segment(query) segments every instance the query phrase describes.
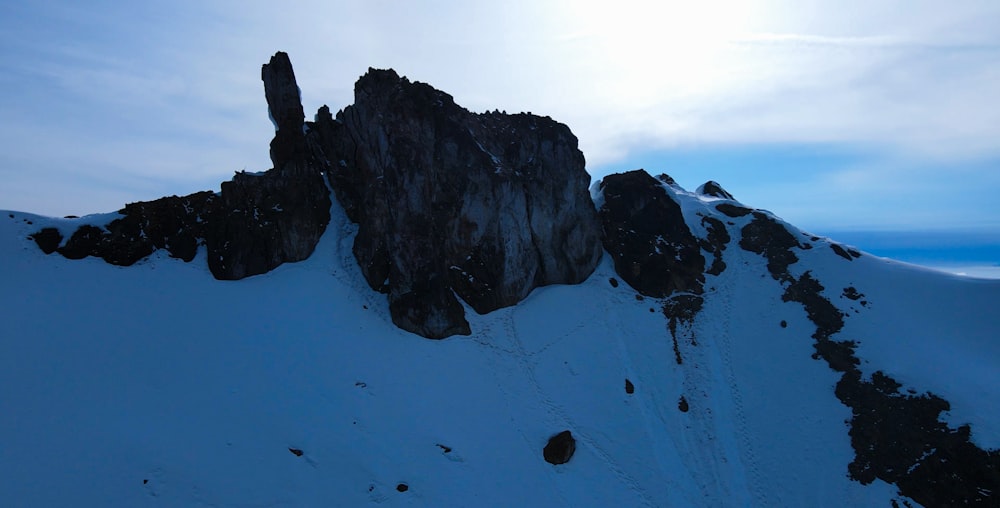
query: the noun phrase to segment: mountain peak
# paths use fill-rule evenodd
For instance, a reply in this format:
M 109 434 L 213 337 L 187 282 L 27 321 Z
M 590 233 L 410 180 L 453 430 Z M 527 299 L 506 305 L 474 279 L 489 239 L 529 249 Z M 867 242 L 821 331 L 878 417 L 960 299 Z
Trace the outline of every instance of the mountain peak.
M 398 463 L 398 448 L 419 459 L 420 469 L 462 474 L 482 478 L 496 462 L 510 478 L 539 478 L 534 487 L 564 504 L 695 505 L 854 504 L 993 505 L 1000 490 L 1000 454 L 972 438 L 997 439 L 996 415 L 953 376 L 973 383 L 995 403 L 995 348 L 996 319 L 990 307 L 1000 287 L 949 279 L 899 266 L 799 230 L 769 212 L 744 205 L 713 180 L 689 193 L 668 175 L 636 170 L 607 176 L 592 187 L 574 134 L 562 123 L 532 114 L 470 113 L 445 93 L 387 70 L 371 69 L 356 82 L 354 103 L 334 114 L 325 105 L 306 123 L 290 59 L 279 52 L 262 69 L 265 97 L 277 130 L 271 144 L 272 170 L 237 174 L 221 190 L 130 204 L 104 219 L 33 221 L 9 213 L 5 228 L 24 227 L 42 251 L 76 259 L 94 255 L 116 265 L 131 265 L 160 249 L 187 262 L 205 257 L 215 279 L 243 279 L 300 260 L 307 269 L 283 271 L 295 283 L 282 286 L 278 275 L 235 287 L 196 279 L 220 315 L 234 310 L 216 301 L 261 287 L 299 297 L 292 306 L 230 321 L 190 341 L 190 348 L 209 343 L 204 355 L 170 350 L 180 362 L 207 361 L 203 380 L 231 402 L 229 381 L 212 378 L 221 367 L 277 406 L 293 405 L 272 386 L 296 385 L 306 419 L 288 418 L 298 438 L 321 444 L 269 443 L 281 458 L 318 470 L 348 448 L 359 465 L 347 495 L 382 503 L 379 482 L 453 502 L 450 478 L 371 479 Z M 57 333 L 54 347 L 36 302 L 9 301 L 15 330 L 32 362 L 48 365 L 39 379 L 62 368 L 67 341 Z M 168 350 L 178 333 L 177 315 L 203 310 L 176 297 L 155 324 L 176 332 L 149 331 L 146 321 L 134 320 L 111 355 L 98 348 L 101 363 L 136 352 L 137 333 L 156 333 L 153 347 Z M 37 259 L 16 244 L 1 251 L 32 274 L 40 273 Z M 115 312 L 146 315 L 145 300 L 113 294 Z M 399 328 L 432 339 L 471 334 L 471 339 L 439 343 L 400 340 Z M 599 476 L 606 481 L 600 504 L 578 489 Z M 337 432 L 315 433 L 316 407 L 325 407 L 323 425 L 340 422 Z M 210 362 L 221 351 L 240 356 L 236 367 Z M 102 282 L 80 276 L 83 300 Z M 155 354 L 143 365 L 167 379 Z M 127 270 L 87 271 L 116 281 Z M 278 320 L 290 348 L 270 336 Z M 499 445 L 483 447 L 481 425 Z M 130 386 L 169 386 L 157 377 Z M 21 407 L 40 408 L 29 389 Z M 130 364 L 119 369 L 140 378 L 146 373 Z M 937 372 L 935 362 L 951 362 L 947 376 Z M 383 420 L 405 423 L 418 431 L 386 426 Z M 259 342 L 231 338 L 234 328 Z M 248 370 L 251 355 L 267 365 Z M 22 425 L 18 435 L 31 433 L 37 425 Z M 141 281 L 152 272 L 130 271 Z

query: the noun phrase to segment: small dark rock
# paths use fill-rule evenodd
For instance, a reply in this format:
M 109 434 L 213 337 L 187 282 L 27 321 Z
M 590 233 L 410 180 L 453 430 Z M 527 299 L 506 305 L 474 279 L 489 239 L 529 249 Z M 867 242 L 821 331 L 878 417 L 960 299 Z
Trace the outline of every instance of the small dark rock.
M 436 444 L 436 446 L 440 448 L 445 454 L 452 452 L 452 448 L 442 444 Z
M 831 242 L 830 246 L 833 251 L 839 256 L 848 260 L 849 261 L 853 260 L 852 256 L 848 253 L 846 249 L 838 244 L 832 243 Z
M 625 390 L 627 394 L 633 394 L 634 392 L 634 386 L 632 382 L 628 379 L 626 377 L 625 382 Z
M 39 247 L 45 254 L 50 254 L 56 251 L 62 241 L 62 236 L 56 228 L 45 228 L 29 236 Z
M 613 288 L 617 288 L 619 285 L 619 283 L 617 279 L 613 277 L 608 279 L 610 284 Z
M 727 203 L 723 203 L 715 206 L 718 211 L 732 218 L 742 217 L 750 214 L 752 210 L 748 208 Z
M 304 453 L 301 449 L 293 448 L 288 448 L 289 451 L 294 455 L 298 457 L 301 457 Z
M 405 492 L 409 490 L 409 488 L 407 484 L 403 483 L 399 483 L 395 489 L 399 492 Z
M 787 321 L 783 320 L 780 323 L 781 328 L 787 328 L 788 324 L 787 325 Z
M 148 484 L 148 479 L 143 479 L 143 482 L 141 482 L 145 485 Z
M 856 301 L 864 297 L 865 295 L 852 286 L 843 289 L 843 297 L 847 298 L 851 300 Z
M 681 412 L 685 412 L 685 413 L 689 411 L 689 406 L 688 402 L 684 396 L 681 396 L 678 403 L 678 408 Z
M 546 461 L 552 464 L 557 465 L 567 463 L 571 458 L 575 451 L 575 440 L 569 430 L 565 430 L 551 437 L 543 450 L 543 456 Z
M 703 195 L 717 197 L 725 199 L 734 200 L 734 197 L 724 189 L 716 181 L 708 181 L 697 189 L 698 193 Z

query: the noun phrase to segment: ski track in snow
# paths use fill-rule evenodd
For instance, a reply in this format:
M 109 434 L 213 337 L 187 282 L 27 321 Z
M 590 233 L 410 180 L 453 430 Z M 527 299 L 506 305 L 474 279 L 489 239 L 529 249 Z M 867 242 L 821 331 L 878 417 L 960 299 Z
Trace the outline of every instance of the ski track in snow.
M 718 333 L 711 337 L 716 340 L 721 356 L 725 387 L 729 388 L 738 442 L 739 457 L 745 472 L 744 478 L 755 506 L 772 506 L 764 488 L 765 481 L 756 460 L 753 448 L 753 439 L 749 432 L 743 402 L 741 385 L 736 378 L 733 366 L 732 349 L 732 315 L 739 304 L 734 305 L 734 300 L 743 295 L 738 289 L 744 286 L 742 280 L 735 282 L 736 276 L 731 269 L 709 279 L 708 283 L 718 284 L 709 297 L 713 297 L 721 304 L 722 312 L 715 314 L 721 317 L 721 324 L 718 328 Z M 728 260 L 728 266 L 742 264 L 745 253 L 737 245 L 729 247 L 724 253 L 724 261 Z
M 606 504 L 610 492 L 622 506 L 734 506 L 867 505 L 894 497 L 895 487 L 877 483 L 863 487 L 842 477 L 853 453 L 840 415 L 850 416 L 831 392 L 829 368 L 808 358 L 806 317 L 799 305 L 780 302 L 780 283 L 763 276 L 765 260 L 738 247 L 740 221 L 727 227 L 734 240 L 724 252 L 726 271 L 706 278 L 705 304 L 692 323 L 677 326 L 683 365 L 675 365 L 667 323 L 653 298 L 640 303 L 627 285 L 611 289 L 606 279 L 616 275 L 607 257 L 579 288 L 541 288 L 521 304 L 480 316 L 466 306 L 474 335 L 429 342 L 398 330 L 391 322 L 385 295 L 370 289 L 352 254 L 356 226 L 334 205 L 327 238 L 308 261 L 240 282 L 211 282 L 207 268 L 156 255 L 132 268 L 108 267 L 99 260 L 70 261 L 42 255 L 24 236 L 36 228 L 19 223 L 3 225 L 19 243 L 0 245 L 12 258 L 7 321 L 20 335 L 6 344 L 10 363 L 3 379 L 23 425 L 7 423 L 9 477 L 22 484 L 29 474 L 79 489 L 81 474 L 71 469 L 90 457 L 132 454 L 128 460 L 88 463 L 91 485 L 77 495 L 86 504 L 181 506 L 309 506 L 324 496 L 358 505 L 523 504 L 533 499 L 481 478 L 520 482 L 546 504 L 570 506 Z M 874 356 L 872 369 L 896 358 L 895 341 L 862 316 L 884 312 L 901 292 L 875 281 L 860 289 L 873 303 L 847 324 Z M 789 271 L 815 270 L 827 287 L 824 295 L 839 303 L 839 290 L 879 268 L 874 260 L 840 261 L 818 244 Z M 260 298 L 272 305 L 287 279 L 306 298 L 333 295 L 338 317 L 332 329 L 323 306 L 296 313 L 303 300 L 279 309 L 281 328 L 246 312 Z M 185 318 L 243 335 L 237 340 L 217 333 L 204 341 L 189 341 L 188 329 L 148 310 L 158 304 L 184 312 L 209 304 L 214 311 Z M 549 436 L 566 428 L 577 438 L 577 455 L 566 465 L 552 467 L 542 461 L 541 450 Z M 90 354 L 85 359 L 120 369 L 114 375 L 135 375 L 144 360 L 155 375 L 139 372 L 134 393 L 88 365 L 72 363 L 74 353 Z M 131 335 L 149 334 L 142 343 L 106 334 L 106 323 L 86 313 L 110 307 Z M 183 284 L 192 281 L 213 300 L 180 306 L 183 289 L 162 276 L 174 273 Z M 771 298 L 792 325 L 782 333 L 756 318 L 771 307 Z M 75 389 L 99 402 L 150 414 L 129 414 L 71 400 L 61 394 Z M 42 390 L 37 398 L 14 398 L 45 386 L 45 376 L 73 371 L 60 390 Z M 70 416 L 96 422 L 78 429 L 79 438 L 50 422 Z M 50 307 L 81 321 L 74 327 L 47 327 Z M 31 485 L 4 497 L 16 501 L 53 493 Z M 178 374 L 157 369 L 161 351 L 179 366 L 196 365 Z M 982 286 L 922 275 L 947 290 Z M 79 334 L 90 341 L 55 342 L 48 329 Z M 131 300 L 120 296 L 153 283 L 168 284 Z M 624 396 L 620 383 L 622 374 L 635 383 L 635 393 Z M 254 497 L 239 497 L 227 488 L 241 482 Z M 161 411 L 147 402 L 154 396 L 179 412 Z M 925 379 L 917 373 L 901 379 L 921 388 Z M 448 402 L 472 407 L 450 417 Z M 227 312 L 245 313 L 234 322 L 214 318 Z M 188 371 L 207 386 L 183 385 Z M 432 447 L 437 441 L 456 448 L 445 455 Z M 910 273 L 892 265 L 893 276 L 904 282 Z M 213 453 L 227 439 L 236 444 L 224 454 Z M 136 482 L 129 490 L 114 483 L 121 476 Z M 104 292 L 88 292 L 95 281 L 108 282 Z M 295 459 L 283 447 L 305 449 L 305 456 Z M 686 414 L 676 407 L 682 394 L 691 406 Z M 948 376 L 927 378 L 948 389 Z M 394 486 L 404 480 L 412 487 L 403 495 Z M 993 422 L 986 409 L 970 415 Z M 171 348 L 179 339 L 191 352 Z M 126 441 L 106 435 L 124 430 Z M 37 295 L 25 305 L 18 294 Z M 454 378 L 470 383 L 452 390 Z M 249 329 L 240 320 L 266 326 Z M 24 294 L 33 283 L 43 289 Z M 799 392 L 788 380 L 809 388 Z M 220 353 L 225 361 L 204 360 Z M 774 395 L 775 406 L 760 404 Z M 465 430 L 463 421 L 482 428 Z M 982 291 L 983 301 L 997 293 Z
M 494 358 L 498 360 L 496 374 L 516 372 L 528 385 L 528 390 L 546 414 L 553 429 L 568 428 L 577 441 L 577 454 L 585 447 L 595 454 L 608 468 L 615 478 L 641 499 L 644 506 L 657 506 L 640 483 L 633 478 L 616 460 L 613 455 L 596 439 L 591 438 L 586 431 L 585 426 L 580 424 L 560 405 L 549 396 L 540 384 L 536 376 L 536 364 L 532 359 L 570 336 L 573 331 L 585 328 L 585 322 L 573 328 L 571 332 L 546 343 L 531 353 L 526 348 L 517 330 L 517 306 L 493 312 L 498 315 L 487 327 L 472 336 L 483 336 L 474 341 L 494 352 Z M 508 407 L 524 405 L 523 397 L 503 391 Z M 532 448 L 540 448 L 536 442 L 537 436 L 529 436 L 522 433 L 523 440 Z M 508 369 L 501 365 L 504 361 L 514 364 L 514 369 Z M 571 506 L 570 501 L 563 496 L 564 506 Z M 504 347 L 496 344 L 501 338 L 504 342 Z M 500 334 L 496 333 L 496 324 L 502 329 Z

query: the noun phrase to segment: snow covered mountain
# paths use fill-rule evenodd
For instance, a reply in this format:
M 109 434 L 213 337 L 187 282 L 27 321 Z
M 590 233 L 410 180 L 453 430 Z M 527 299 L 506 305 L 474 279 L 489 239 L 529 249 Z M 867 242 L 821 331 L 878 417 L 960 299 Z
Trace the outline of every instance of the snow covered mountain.
M 523 222 L 464 205 L 442 211 L 495 224 L 467 235 L 476 246 L 498 244 L 439 268 L 432 260 L 473 247 L 450 239 L 432 253 L 383 248 L 410 234 L 364 211 L 368 175 L 337 174 L 337 158 L 323 170 L 324 193 L 302 192 L 286 182 L 313 182 L 306 168 L 338 147 L 317 142 L 307 132 L 341 128 L 316 120 L 301 139 L 272 142 L 273 176 L 238 175 L 221 194 L 199 194 L 201 210 L 182 198 L 131 206 L 118 213 L 63 220 L 9 211 L 0 216 L 2 338 L 0 342 L 0 498 L 9 506 L 908 506 L 997 505 L 1000 486 L 1000 317 L 1000 281 L 958 277 L 878 258 L 799 230 L 762 210 L 745 206 L 712 182 L 690 193 L 666 177 L 635 171 L 608 177 L 581 191 L 592 212 L 573 204 L 573 214 L 596 223 L 603 249 L 590 261 L 591 228 L 567 224 L 550 232 L 581 249 L 552 266 L 538 251 L 563 244 L 539 237 L 538 217 L 561 212 L 529 204 L 560 186 L 520 183 L 502 191 L 456 190 L 533 210 Z M 568 143 L 560 127 L 529 117 L 468 120 L 444 101 L 450 123 L 433 122 L 442 148 L 467 132 L 474 154 L 454 161 L 480 161 L 499 182 L 520 182 L 546 165 L 522 144 L 508 151 L 503 132 L 538 132 L 537 150 Z M 570 430 L 576 448 L 564 464 L 549 464 L 542 451 L 552 437 Z M 542 276 L 505 273 L 513 258 Z M 435 298 L 427 306 L 407 300 L 416 287 Z M 295 213 L 295 220 L 257 217 L 259 210 Z M 235 187 L 252 206 L 230 211 Z M 578 204 L 581 189 L 573 188 L 553 199 Z M 407 190 L 408 202 L 420 218 L 423 196 Z M 572 150 L 544 152 L 573 165 Z M 269 232 L 262 237 L 241 233 L 247 223 Z M 316 245 L 284 241 L 291 230 Z M 428 262 L 399 268 L 412 255 Z M 375 164 L 342 159 L 349 168 Z M 298 121 L 276 112 L 275 123 Z M 379 160 L 400 154 L 386 149 Z

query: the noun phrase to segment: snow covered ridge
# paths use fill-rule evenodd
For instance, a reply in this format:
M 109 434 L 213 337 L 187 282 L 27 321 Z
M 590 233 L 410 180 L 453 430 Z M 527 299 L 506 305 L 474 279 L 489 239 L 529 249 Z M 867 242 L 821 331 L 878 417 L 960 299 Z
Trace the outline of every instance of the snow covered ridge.
M 305 130 L 288 55 L 278 54 L 262 71 L 268 102 L 278 130 L 271 146 L 275 168 L 263 174 L 239 174 L 217 194 L 209 192 L 130 205 L 115 215 L 56 220 L 12 212 L 0 224 L 0 262 L 9 267 L 0 304 L 9 333 L 0 343 L 0 404 L 17 418 L 0 420 L 0 431 L 12 444 L 0 452 L 0 497 L 21 505 L 315 505 L 799 506 L 996 505 L 1000 478 L 1000 386 L 994 305 L 1000 298 L 1000 283 L 959 278 L 889 262 L 798 230 L 769 213 L 743 205 L 714 181 L 688 193 L 665 174 L 654 178 L 641 169 L 607 177 L 589 189 L 576 141 L 567 127 L 536 115 L 470 114 L 441 92 L 386 71 L 371 70 L 357 84 L 355 103 L 334 116 L 324 106 Z M 446 341 L 421 341 L 401 329 L 432 337 Z

